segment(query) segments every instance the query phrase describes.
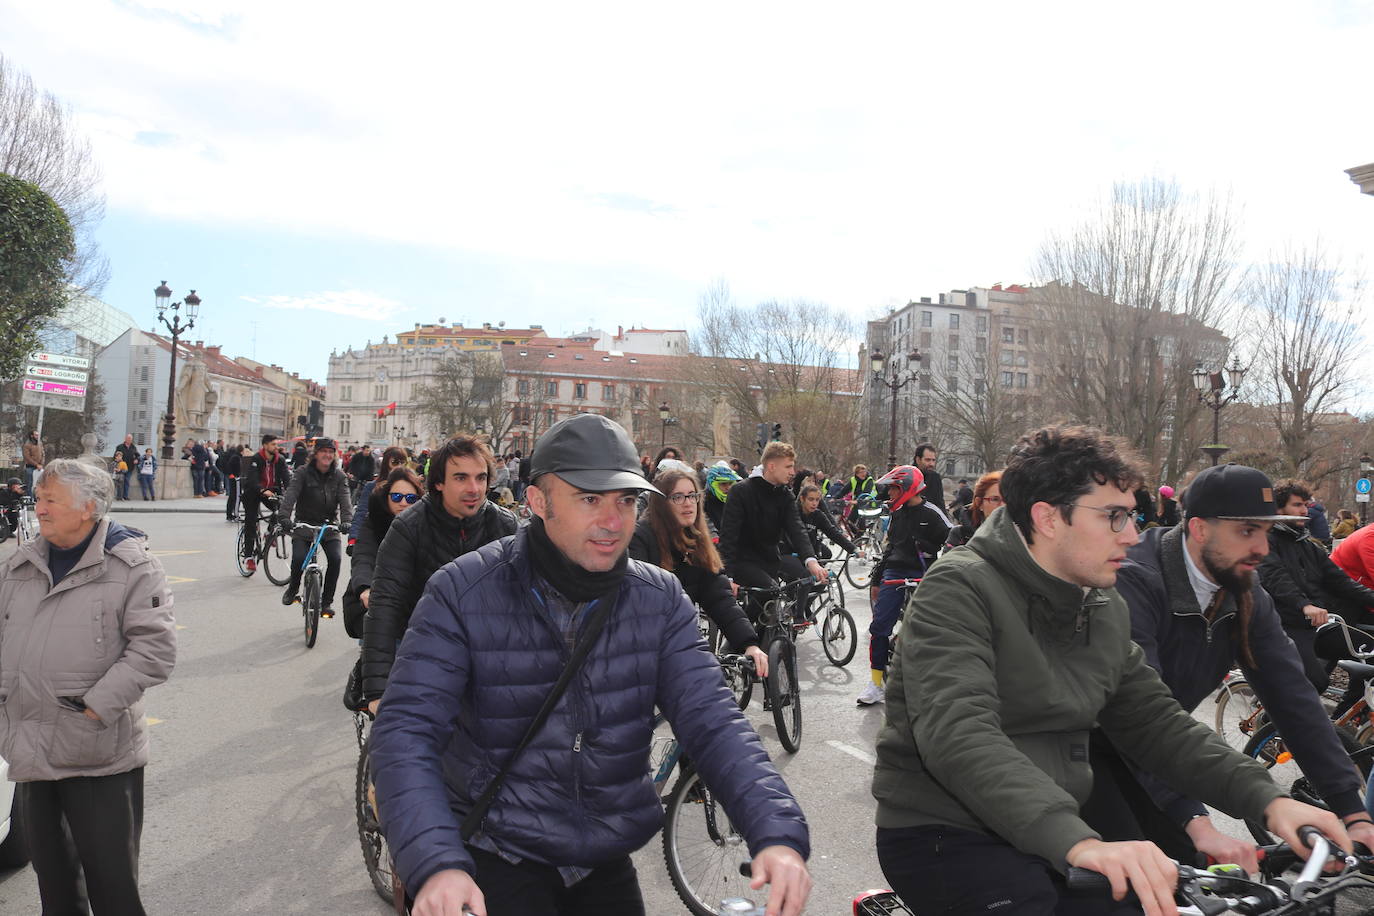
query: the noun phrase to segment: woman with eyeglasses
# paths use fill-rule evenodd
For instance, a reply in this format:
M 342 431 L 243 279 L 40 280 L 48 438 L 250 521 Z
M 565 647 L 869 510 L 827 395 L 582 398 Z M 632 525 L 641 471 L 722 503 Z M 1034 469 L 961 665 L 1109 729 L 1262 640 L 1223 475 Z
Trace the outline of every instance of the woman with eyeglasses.
M 351 577 L 343 599 L 345 628 L 350 637 L 361 638 L 364 618 L 367 609 L 378 549 L 395 517 L 418 501 L 424 490 L 423 480 L 415 473 L 403 464 L 391 469 L 385 479 L 372 489 L 368 502 L 368 514 L 353 546 L 351 565 Z
M 1001 470 L 984 474 L 977 481 L 973 489 L 973 498 L 968 508 L 961 508 L 956 515 L 957 525 L 952 531 L 948 543 L 956 547 L 966 544 L 987 517 L 1003 504 L 1000 488 Z
M 657 492 L 651 491 L 648 505 L 637 526 L 629 548 L 630 557 L 671 571 L 678 577 L 687 596 L 698 605 L 717 626 L 732 650 L 750 656 L 759 676 L 767 676 L 767 657 L 759 646 L 758 634 L 734 598 L 732 585 L 722 572 L 723 564 L 709 533 L 701 505 L 702 492 L 692 470 L 669 467 L 660 471 L 653 480 Z
M 387 479 L 394 468 L 409 466 L 406 451 L 399 446 L 391 446 L 384 451 L 376 477 L 363 485 L 359 493 L 355 512 L 349 534 L 350 551 L 353 543 L 358 537 L 370 512 L 371 502 L 370 496 L 376 486 Z

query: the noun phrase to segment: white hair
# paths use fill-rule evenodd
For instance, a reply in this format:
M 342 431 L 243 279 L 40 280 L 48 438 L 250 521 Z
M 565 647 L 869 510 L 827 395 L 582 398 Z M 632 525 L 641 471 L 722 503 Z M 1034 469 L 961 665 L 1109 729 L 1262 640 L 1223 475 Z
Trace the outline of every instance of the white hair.
M 44 466 L 35 479 L 35 489 L 49 483 L 62 483 L 68 486 L 78 504 L 94 503 L 93 515 L 97 521 L 104 517 L 114 499 L 114 487 L 112 477 L 104 470 L 75 459 L 54 459 Z

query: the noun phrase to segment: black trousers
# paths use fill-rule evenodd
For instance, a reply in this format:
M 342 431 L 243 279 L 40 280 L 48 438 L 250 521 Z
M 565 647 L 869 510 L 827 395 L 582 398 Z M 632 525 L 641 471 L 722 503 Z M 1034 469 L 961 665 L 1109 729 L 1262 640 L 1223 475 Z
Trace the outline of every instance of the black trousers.
M 140 767 L 124 773 L 100 777 L 77 777 L 60 780 L 19 783 L 16 787 L 23 825 L 39 887 L 43 916 L 145 916 L 137 885 L 139 847 L 142 827 L 144 770 Z
M 1331 665 L 1318 658 L 1315 652 L 1316 629 L 1309 626 L 1293 627 L 1285 625 L 1282 630 L 1291 639 L 1298 650 L 1305 674 L 1319 693 L 1324 692 L 1329 684 L 1329 672 Z
M 634 865 L 628 856 L 595 868 L 589 875 L 570 887 L 566 887 L 560 874 L 555 867 L 529 862 L 514 865 L 494 854 L 468 847 L 475 863 L 474 879 L 483 893 L 489 916 L 641 916 L 645 911 Z
M 242 500 L 242 522 L 246 527 L 245 543 L 243 548 L 245 557 L 255 556 L 259 547 L 257 540 L 257 533 L 260 510 L 260 499 L 256 494 L 251 495 L 245 491 Z
M 751 563 L 737 561 L 731 568 L 731 576 L 734 582 L 743 587 L 756 588 L 773 588 L 779 586 L 778 575 L 780 570 L 767 568 Z M 741 602 L 750 622 L 757 622 L 763 604 L 752 596 Z
M 236 477 L 232 478 L 225 477 L 226 503 L 226 517 L 230 519 L 234 518 L 237 514 L 237 505 L 238 499 L 239 481 Z
M 1109 893 L 1069 891 L 1062 876 L 1045 859 L 1022 852 L 996 836 L 944 826 L 877 829 L 877 855 L 885 877 L 909 909 L 918 916 L 1001 913 L 1014 916 L 1124 916 L 1143 912 L 1138 904 L 1112 901 Z
M 340 574 L 342 556 L 341 539 L 335 532 L 321 540 L 320 549 L 327 559 L 323 585 L 322 604 L 324 608 L 332 607 Z M 291 591 L 298 591 L 303 573 L 303 567 L 313 539 L 313 535 L 309 537 L 293 537 L 290 586 Z
M 1096 729 L 1090 734 L 1089 759 L 1094 777 L 1092 792 L 1080 811 L 1082 819 L 1101 834 L 1105 841 L 1148 840 L 1155 843 L 1169 857 L 1188 865 L 1196 864 L 1198 852 L 1183 826 L 1167 815 L 1158 807 L 1101 730 Z

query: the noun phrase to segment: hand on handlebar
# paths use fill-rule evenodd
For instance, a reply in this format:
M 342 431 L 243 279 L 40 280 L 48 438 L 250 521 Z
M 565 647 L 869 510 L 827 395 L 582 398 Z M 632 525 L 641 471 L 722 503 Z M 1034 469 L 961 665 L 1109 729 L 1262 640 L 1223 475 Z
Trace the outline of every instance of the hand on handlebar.
M 768 677 L 768 661 L 766 653 L 756 644 L 745 649 L 744 655 L 753 661 L 755 672 L 759 677 L 764 678 Z
M 424 884 L 417 895 L 411 911 L 412 916 L 463 916 L 468 913 L 478 916 L 486 916 L 487 912 L 483 895 L 475 882 L 467 872 L 454 869 L 446 869 L 435 873 Z
M 816 559 L 813 558 L 807 561 L 806 567 L 816 582 L 826 582 L 827 574 L 824 568 Z
M 1290 798 L 1278 798 L 1271 802 L 1264 811 L 1264 822 L 1267 829 L 1278 836 L 1295 850 L 1306 855 L 1310 853 L 1310 846 L 1299 837 L 1299 829 L 1309 825 L 1319 830 L 1338 849 L 1351 851 L 1351 841 L 1344 824 L 1334 813 L 1302 803 Z
M 1257 850 L 1254 844 L 1223 834 L 1216 829 L 1209 817 L 1195 817 L 1186 823 L 1185 829 L 1197 850 L 1219 863 L 1230 863 L 1238 865 L 1249 874 L 1256 874 L 1259 869 Z
M 1178 866 L 1153 843 L 1142 841 L 1107 842 L 1091 838 L 1083 840 L 1071 847 L 1066 857 L 1068 864 L 1100 873 L 1110 881 L 1113 899 L 1120 901 L 1125 898 L 1128 889 L 1135 892 L 1147 916 L 1178 916 L 1173 894 L 1178 878 Z

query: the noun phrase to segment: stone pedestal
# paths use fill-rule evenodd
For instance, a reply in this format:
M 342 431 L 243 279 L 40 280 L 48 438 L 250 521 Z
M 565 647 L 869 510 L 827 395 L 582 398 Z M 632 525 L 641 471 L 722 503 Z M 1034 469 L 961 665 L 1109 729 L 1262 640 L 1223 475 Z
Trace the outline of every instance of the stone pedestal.
M 191 479 L 191 463 L 186 459 L 159 459 L 155 489 L 157 499 L 178 499 L 194 497 L 194 489 Z

